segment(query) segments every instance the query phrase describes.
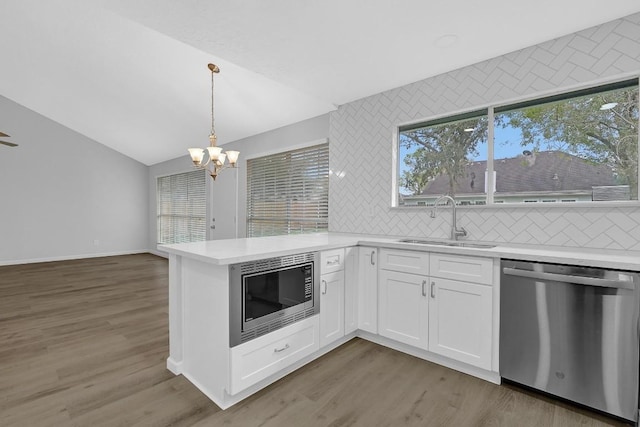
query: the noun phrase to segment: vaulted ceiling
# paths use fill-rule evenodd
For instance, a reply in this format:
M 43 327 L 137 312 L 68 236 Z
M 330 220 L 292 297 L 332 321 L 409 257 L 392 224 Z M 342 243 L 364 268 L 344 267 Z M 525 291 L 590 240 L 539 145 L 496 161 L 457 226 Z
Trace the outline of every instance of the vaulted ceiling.
M 329 112 L 342 104 L 532 45 L 640 11 L 639 0 L 539 0 L 535 1 L 489 0 L 482 2 L 467 0 L 323 0 L 1 0 L 0 5 L 0 95 L 7 98 L 147 165 L 185 155 L 187 146 L 207 146 L 210 123 L 210 73 L 206 66 L 210 61 L 222 68 L 215 81 L 216 129 L 220 145 Z M 0 119 L 0 129 L 11 134 L 11 124 Z

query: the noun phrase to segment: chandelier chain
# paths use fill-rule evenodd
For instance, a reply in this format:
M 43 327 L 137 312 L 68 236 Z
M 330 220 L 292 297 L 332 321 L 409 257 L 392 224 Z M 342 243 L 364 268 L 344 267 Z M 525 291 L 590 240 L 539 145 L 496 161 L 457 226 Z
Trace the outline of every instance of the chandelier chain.
M 211 135 L 215 135 L 215 131 L 214 100 L 214 72 L 212 69 L 211 74 Z

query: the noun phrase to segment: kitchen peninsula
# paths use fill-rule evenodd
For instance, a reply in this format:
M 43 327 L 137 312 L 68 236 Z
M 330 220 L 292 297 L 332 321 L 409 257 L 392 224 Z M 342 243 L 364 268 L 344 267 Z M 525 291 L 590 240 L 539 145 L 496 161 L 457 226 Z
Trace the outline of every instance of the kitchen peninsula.
M 269 344 L 296 334 L 307 334 L 301 348 L 292 348 L 277 354 L 277 360 L 273 363 L 271 349 L 264 362 L 253 360 L 258 365 L 248 379 L 232 378 L 232 369 L 244 360 L 240 357 L 234 364 L 229 331 L 230 317 L 229 266 L 234 264 L 353 246 L 359 241 L 357 236 L 323 234 L 223 240 L 161 246 L 162 250 L 169 252 L 169 311 L 170 355 L 167 361 L 167 368 L 175 374 L 182 374 L 219 406 L 225 409 L 318 356 L 319 340 L 318 316 L 306 319 L 240 346 L 244 348 L 266 340 Z M 261 377 L 255 384 L 246 385 Z M 289 364 L 293 358 L 297 363 Z
M 634 253 L 628 253 L 497 245 L 489 247 L 459 246 L 408 243 L 396 238 L 336 233 L 314 234 L 211 241 L 161 246 L 169 255 L 169 287 L 170 353 L 166 366 L 176 375 L 182 374 L 219 406 L 225 409 L 356 336 L 414 355 L 495 383 L 500 383 L 498 367 L 499 297 L 500 258 L 528 259 L 625 269 L 640 270 L 640 257 Z M 320 289 L 320 313 L 301 318 L 238 345 L 230 344 L 230 325 L 233 321 L 230 306 L 230 265 L 317 253 L 316 280 Z

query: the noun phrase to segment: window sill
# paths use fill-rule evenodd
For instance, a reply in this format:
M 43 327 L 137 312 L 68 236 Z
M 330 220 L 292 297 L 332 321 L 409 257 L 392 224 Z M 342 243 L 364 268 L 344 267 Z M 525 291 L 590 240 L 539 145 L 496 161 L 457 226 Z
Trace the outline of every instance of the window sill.
M 499 203 L 480 205 L 456 205 L 456 210 L 497 209 L 532 209 L 583 208 L 640 208 L 640 201 L 635 200 L 631 201 L 613 201 L 591 202 L 548 202 L 526 203 Z M 390 211 L 432 210 L 433 206 L 390 206 Z M 443 204 L 438 206 L 439 210 L 448 206 Z

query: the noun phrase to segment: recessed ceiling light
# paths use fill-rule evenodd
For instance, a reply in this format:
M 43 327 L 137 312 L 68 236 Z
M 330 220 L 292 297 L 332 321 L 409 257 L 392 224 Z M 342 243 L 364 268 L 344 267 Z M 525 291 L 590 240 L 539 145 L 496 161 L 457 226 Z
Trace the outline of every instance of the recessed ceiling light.
M 476 129 L 472 128 L 466 128 L 465 127 L 464 132 L 472 132 Z
M 458 36 L 454 34 L 446 34 L 439 37 L 434 40 L 434 45 L 439 48 L 448 48 L 453 46 L 456 44 L 458 40 Z
M 618 105 L 618 103 L 616 102 L 611 102 L 613 103 L 609 103 L 603 104 L 600 108 L 600 110 L 608 110 L 612 109 Z

